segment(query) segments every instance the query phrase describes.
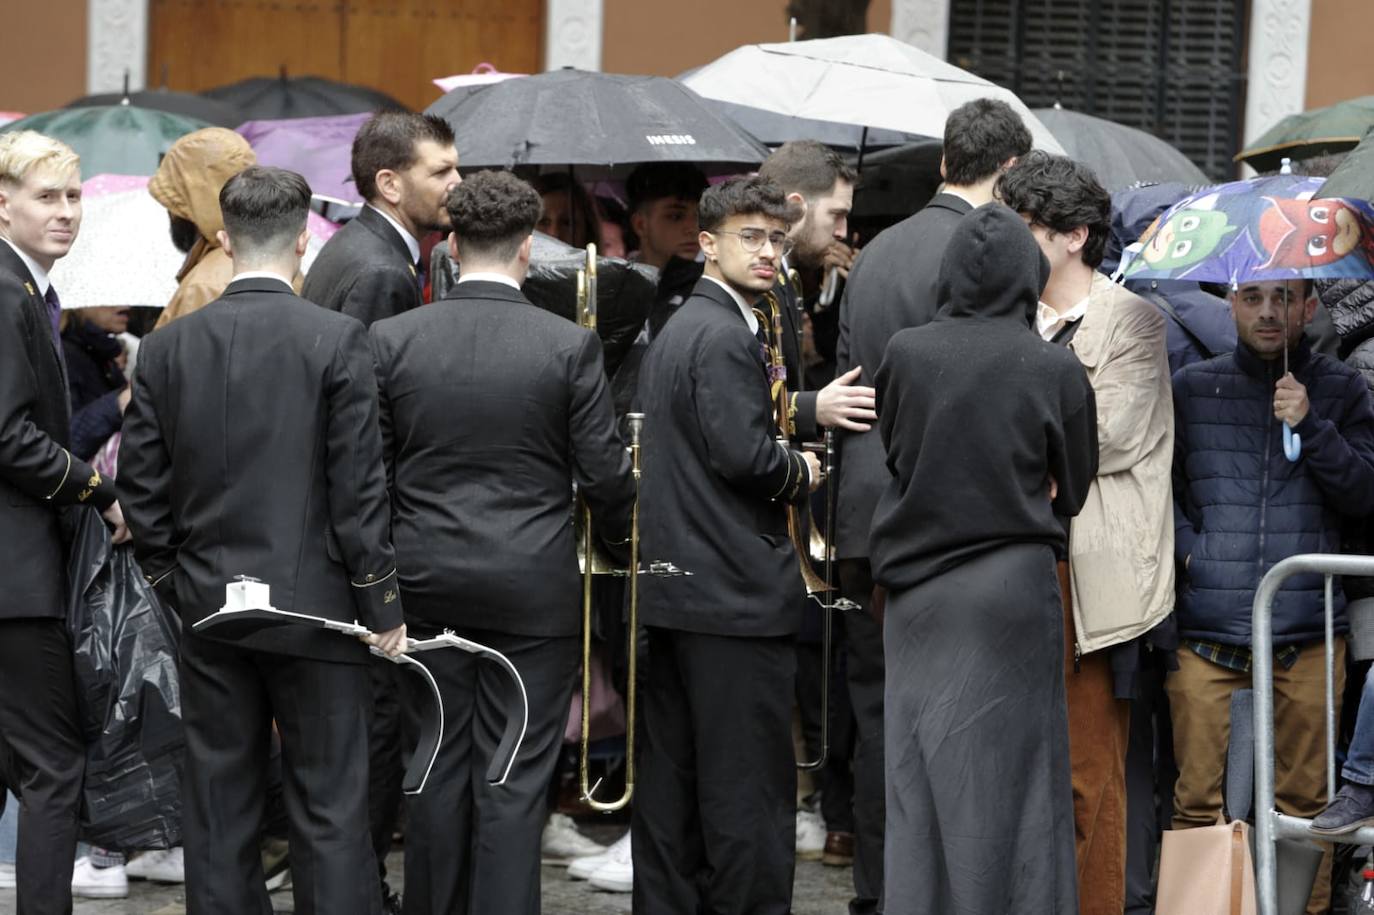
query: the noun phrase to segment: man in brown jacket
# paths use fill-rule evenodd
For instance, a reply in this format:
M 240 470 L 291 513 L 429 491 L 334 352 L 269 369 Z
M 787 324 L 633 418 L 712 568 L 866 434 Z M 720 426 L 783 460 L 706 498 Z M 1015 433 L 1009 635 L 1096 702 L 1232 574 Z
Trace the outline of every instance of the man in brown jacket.
M 233 276 L 232 262 L 220 245 L 216 234 L 224 228 L 218 197 L 227 180 L 257 162 L 255 153 L 243 137 L 227 128 L 211 127 L 190 133 L 176 141 L 166 154 L 148 185 L 149 192 L 170 214 L 174 241 L 188 254 L 177 279 L 180 285 L 157 322 L 158 328 L 195 311 L 221 296 Z M 294 286 L 300 291 L 299 276 Z
M 1044 339 L 1069 347 L 1083 366 L 1097 398 L 1098 470 L 1083 508 L 1070 524 L 1068 558 L 1059 564 L 1065 603 L 1066 676 L 1081 915 L 1120 915 L 1124 907 L 1127 815 L 1125 769 L 1130 712 L 1145 634 L 1160 624 L 1173 609 L 1173 526 L 1171 492 L 1173 413 L 1163 319 L 1154 306 L 1097 272 L 1110 228 L 1110 199 L 1089 168 L 1066 157 L 1032 151 L 1002 177 L 998 190 L 1004 202 L 1025 218 L 1051 265 L 1051 277 L 1042 295 L 1036 329 Z

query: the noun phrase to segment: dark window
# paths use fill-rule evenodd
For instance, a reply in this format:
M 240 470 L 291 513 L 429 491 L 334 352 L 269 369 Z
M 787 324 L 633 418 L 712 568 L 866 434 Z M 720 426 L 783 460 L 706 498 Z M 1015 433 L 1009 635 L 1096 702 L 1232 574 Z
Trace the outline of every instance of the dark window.
M 1016 92 L 1029 107 L 1048 107 L 1059 101 L 1064 107 L 1146 130 L 1172 143 L 1216 181 L 1235 177 L 1234 156 L 1241 138 L 1247 4 L 1231 0 L 951 0 L 948 57 L 951 62 Z

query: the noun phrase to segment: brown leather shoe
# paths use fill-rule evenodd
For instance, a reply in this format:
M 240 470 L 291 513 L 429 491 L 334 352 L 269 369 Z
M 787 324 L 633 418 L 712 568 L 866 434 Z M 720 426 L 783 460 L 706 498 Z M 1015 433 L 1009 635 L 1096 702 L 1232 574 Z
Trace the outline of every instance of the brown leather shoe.
M 827 866 L 842 867 L 852 865 L 854 852 L 854 837 L 852 833 L 844 832 L 828 832 L 822 857 L 822 863 Z

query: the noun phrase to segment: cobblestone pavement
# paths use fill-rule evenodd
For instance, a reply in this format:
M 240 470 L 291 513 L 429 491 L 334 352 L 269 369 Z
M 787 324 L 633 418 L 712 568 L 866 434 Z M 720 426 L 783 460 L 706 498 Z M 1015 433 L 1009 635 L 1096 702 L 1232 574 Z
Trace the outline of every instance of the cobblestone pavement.
M 596 891 L 583 882 L 569 880 L 562 868 L 544 867 L 542 874 L 543 915 L 612 915 L 631 912 L 630 894 L 615 894 Z M 793 915 L 845 915 L 852 888 L 849 868 L 825 867 L 817 862 L 798 862 L 794 894 Z M 181 887 L 132 882 L 128 898 L 121 900 L 76 900 L 74 915 L 185 915 Z M 12 890 L 0 890 L 0 915 L 14 915 L 16 910 Z M 614 828 L 594 827 L 583 830 L 602 842 L 614 841 L 619 832 Z M 288 913 L 292 911 L 291 893 L 287 890 L 273 895 L 275 911 Z M 387 860 L 394 885 L 398 884 L 402 866 L 401 852 L 394 852 Z

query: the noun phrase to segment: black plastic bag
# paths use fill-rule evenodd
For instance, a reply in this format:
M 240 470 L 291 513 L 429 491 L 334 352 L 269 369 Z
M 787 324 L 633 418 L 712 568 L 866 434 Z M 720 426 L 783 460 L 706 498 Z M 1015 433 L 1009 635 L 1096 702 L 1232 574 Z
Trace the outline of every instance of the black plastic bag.
M 177 670 L 179 619 L 161 603 L 145 579 L 128 546 L 112 546 L 110 533 L 96 511 L 80 508 L 69 558 L 70 592 L 68 622 L 73 644 L 81 723 L 88 750 L 82 809 L 82 838 L 99 847 L 117 849 L 169 848 L 180 843 L 181 825 L 180 785 L 185 751 Z

